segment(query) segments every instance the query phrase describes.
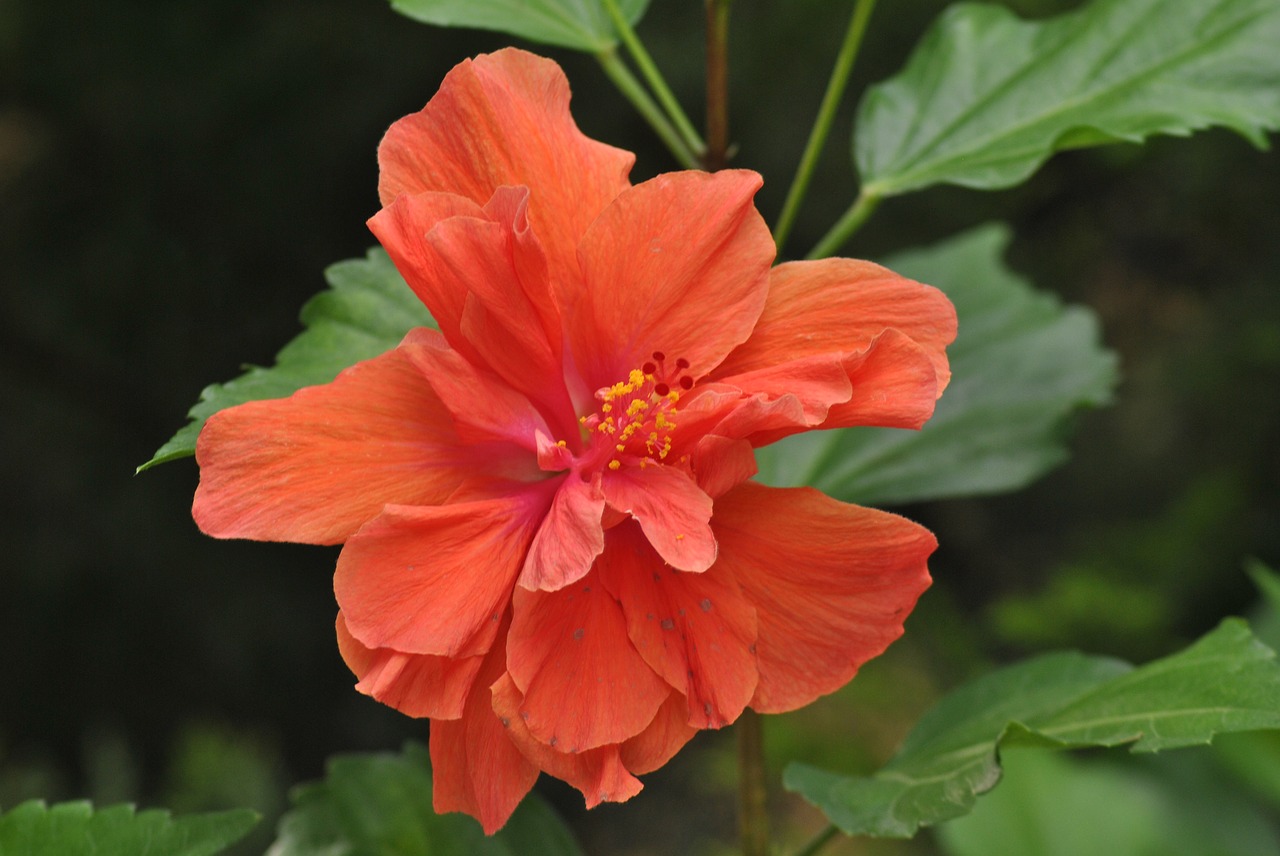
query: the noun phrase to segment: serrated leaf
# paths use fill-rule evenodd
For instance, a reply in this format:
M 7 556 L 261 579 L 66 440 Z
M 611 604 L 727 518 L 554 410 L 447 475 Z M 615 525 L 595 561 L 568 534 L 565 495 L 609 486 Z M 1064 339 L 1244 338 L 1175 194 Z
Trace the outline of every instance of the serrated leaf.
M 250 367 L 243 375 L 227 383 L 210 385 L 203 391 L 199 402 L 187 413 L 191 421 L 160 448 L 150 460 L 137 469 L 141 472 L 158 464 L 194 455 L 196 439 L 206 419 L 221 409 L 250 401 L 286 397 L 302 387 L 330 382 L 342 369 L 362 360 L 372 358 L 394 347 L 411 328 L 435 325 L 424 305 L 409 289 L 383 249 L 370 249 L 366 258 L 341 261 L 325 269 L 324 275 L 331 288 L 311 298 L 301 310 L 301 320 L 306 329 L 280 350 L 273 368 Z
M 1273 651 L 1256 640 L 1242 620 L 1230 619 L 1186 650 L 1136 669 L 1117 660 L 1073 654 L 1049 654 L 989 674 L 948 695 L 919 722 L 895 757 L 873 776 L 849 776 L 799 764 L 790 764 L 783 777 L 787 789 L 801 794 L 847 834 L 905 838 L 914 835 L 919 828 L 968 813 L 977 796 L 993 788 L 1000 778 L 1000 747 L 1020 745 L 1072 748 L 1132 744 L 1131 751 L 1142 752 L 1209 743 L 1215 734 L 1280 727 L 1280 669 Z
M 50 807 L 39 801 L 27 801 L 0 816 L 0 856 L 213 856 L 240 839 L 258 822 L 258 814 L 248 809 L 187 815 L 175 818 L 163 810 L 136 811 L 132 805 L 119 805 L 95 810 L 88 802 L 61 803 Z
M 535 795 L 527 797 L 503 829 L 487 838 L 476 821 L 461 814 L 435 815 L 432 810 L 431 774 L 427 749 L 411 743 L 402 754 L 372 754 L 337 756 L 329 761 L 326 780 L 298 787 L 291 796 L 296 807 L 281 820 L 278 838 L 266 856 L 487 856 L 583 856 L 573 836 L 552 810 Z
M 536 42 L 589 52 L 598 52 L 612 47 L 617 41 L 615 30 L 600 0 L 392 0 L 392 8 L 406 16 L 430 24 L 449 27 L 465 27 L 495 30 Z M 650 0 L 618 0 L 618 6 L 629 23 L 636 24 L 647 7 Z
M 1078 409 L 1106 404 L 1117 379 L 1115 355 L 1101 347 L 1098 324 L 1092 312 L 1082 307 L 1063 307 L 1056 297 L 1036 290 L 1001 261 L 1011 235 L 1004 225 L 986 224 L 933 247 L 901 254 L 884 262 L 899 273 L 941 288 L 955 304 L 959 319 L 959 336 L 948 352 L 954 377 L 923 431 L 858 428 L 798 435 L 756 452 L 762 479 L 776 485 L 809 484 L 842 500 L 872 504 L 887 504 L 1008 491 L 1021 488 L 1066 459 L 1067 420 Z
M 1183 135 L 1215 125 L 1235 130 L 1260 147 L 1266 147 L 1265 131 L 1280 125 L 1280 0 L 1095 0 L 1081 9 L 1041 22 L 1024 22 L 999 5 L 959 4 L 948 9 L 928 32 L 900 75 L 867 91 L 859 108 L 854 156 L 867 195 L 892 196 L 943 182 L 983 189 L 1008 187 L 1023 181 L 1056 151 L 1119 141 L 1138 142 L 1154 134 Z

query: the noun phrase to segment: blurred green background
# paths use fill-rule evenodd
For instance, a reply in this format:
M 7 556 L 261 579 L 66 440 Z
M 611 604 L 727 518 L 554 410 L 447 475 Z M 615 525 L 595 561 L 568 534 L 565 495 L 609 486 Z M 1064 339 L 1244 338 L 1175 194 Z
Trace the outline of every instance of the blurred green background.
M 211 541 L 197 532 L 188 511 L 198 472 L 190 461 L 131 475 L 178 426 L 204 384 L 236 376 L 243 363 L 267 364 L 296 330 L 299 305 L 322 286 L 321 269 L 374 243 L 363 222 L 377 208 L 375 146 L 389 122 L 422 106 L 457 60 L 507 43 L 499 34 L 431 29 L 395 15 L 382 0 L 209 0 L 205 2 L 0 0 L 0 353 L 4 571 L 0 571 L 0 809 L 29 797 L 128 800 L 186 811 L 252 805 L 269 816 L 241 852 L 262 852 L 290 785 L 322 775 L 324 758 L 337 751 L 396 748 L 426 728 L 357 695 L 333 643 L 332 549 Z M 1141 661 L 1171 651 L 1257 599 L 1241 563 L 1249 555 L 1280 563 L 1280 159 L 1223 132 L 1059 156 L 1022 188 L 994 194 L 943 188 L 888 201 L 846 252 L 872 259 L 997 218 L 1015 226 L 1011 263 L 1041 287 L 1095 308 L 1125 374 L 1114 408 L 1080 417 L 1070 464 L 1018 494 L 903 509 L 939 533 L 934 584 L 896 647 L 839 695 L 768 725 L 774 769 L 793 756 L 866 771 L 883 761 L 931 698 L 993 664 L 1047 648 L 1075 647 Z M 766 175 L 758 203 L 768 219 L 777 215 L 843 30 L 849 4 L 820 0 L 737 0 L 732 27 L 732 129 L 740 165 Z M 657 775 L 631 804 L 582 813 L 578 796 L 554 782 L 541 785 L 596 854 L 724 853 L 733 835 L 732 738 L 709 733 Z M 674 166 L 589 58 L 556 51 L 575 90 L 575 115 L 587 134 L 639 152 L 635 180 Z M 691 114 L 702 108 L 701 2 L 656 0 L 639 31 Z M 896 0 L 877 10 L 852 89 L 895 73 L 942 0 Z M 800 255 L 850 202 L 857 187 L 847 150 L 852 110 L 847 104 L 790 247 Z M 815 813 L 776 794 L 784 839 L 798 840 L 821 825 Z M 849 846 L 847 853 L 936 853 L 932 837 L 913 842 Z M 1031 17 L 1064 10 L 1077 3 L 1025 0 L 1006 4 Z

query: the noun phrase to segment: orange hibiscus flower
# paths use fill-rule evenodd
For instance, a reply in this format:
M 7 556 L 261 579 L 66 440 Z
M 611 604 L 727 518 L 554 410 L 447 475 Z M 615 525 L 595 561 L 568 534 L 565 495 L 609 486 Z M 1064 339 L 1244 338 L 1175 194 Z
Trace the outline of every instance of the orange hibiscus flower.
M 414 717 L 429 717 L 436 811 L 467 811 L 490 832 L 501 827 L 542 770 L 573 784 L 590 804 L 627 799 L 699 729 L 724 727 L 749 706 L 764 713 L 792 710 L 840 687 L 902 632 L 902 623 L 929 581 L 926 560 L 937 544 L 930 532 L 898 516 L 835 501 L 811 489 L 774 489 L 754 483 L 754 448 L 799 431 L 861 425 L 920 427 L 949 378 L 944 348 L 955 337 L 955 311 L 942 293 L 867 262 L 842 259 L 772 265 L 774 243 L 752 200 L 762 180 L 749 171 L 669 173 L 634 186 L 627 179 L 634 156 L 583 136 L 569 115 L 569 87 L 557 64 L 515 49 L 457 65 L 425 109 L 392 125 L 379 149 L 381 210 L 369 225 L 440 327 L 411 331 L 397 348 L 285 399 L 247 403 L 213 415 L 200 434 L 194 519 L 211 536 L 343 545 L 335 574 L 338 643 L 363 692 Z

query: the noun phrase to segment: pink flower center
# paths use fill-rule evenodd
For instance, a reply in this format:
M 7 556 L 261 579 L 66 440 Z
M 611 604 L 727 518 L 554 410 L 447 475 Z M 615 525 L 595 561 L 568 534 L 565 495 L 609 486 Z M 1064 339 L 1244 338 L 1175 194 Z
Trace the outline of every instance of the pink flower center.
M 595 397 L 600 403 L 597 413 L 579 419 L 591 469 L 605 466 L 613 470 L 620 469 L 624 462 L 638 463 L 640 467 L 665 462 L 672 449 L 672 433 L 677 426 L 678 405 L 681 395 L 694 387 L 693 377 L 684 373 L 690 364 L 682 357 L 668 367 L 663 352 L 653 352 L 652 360 L 630 371 L 626 379 L 598 391 Z

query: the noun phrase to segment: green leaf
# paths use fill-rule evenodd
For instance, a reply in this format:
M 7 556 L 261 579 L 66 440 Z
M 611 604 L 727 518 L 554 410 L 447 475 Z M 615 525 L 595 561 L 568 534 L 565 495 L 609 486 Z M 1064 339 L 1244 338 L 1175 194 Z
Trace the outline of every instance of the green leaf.
M 0 816 L 0 856 L 213 856 L 241 838 L 258 822 L 258 814 L 248 809 L 188 815 L 176 818 L 161 809 L 136 812 L 132 805 L 119 805 L 96 810 L 87 802 L 60 803 L 48 808 L 42 801 L 28 801 Z
M 872 504 L 895 503 L 1009 491 L 1026 485 L 1066 459 L 1065 437 L 1069 417 L 1078 409 L 1106 404 L 1117 379 L 1115 356 L 1100 346 L 1098 324 L 1090 309 L 1062 306 L 1055 297 L 1035 290 L 1001 261 L 1010 237 L 1007 227 L 989 223 L 931 248 L 905 253 L 885 261 L 887 265 L 905 275 L 941 288 L 955 304 L 959 318 L 959 338 L 948 350 L 953 377 L 932 418 L 922 431 L 858 428 L 798 435 L 757 452 L 762 480 L 777 485 L 809 484 L 840 499 Z
M 975 806 L 971 814 L 942 825 L 937 832 L 947 856 L 988 856 L 993 853 L 1023 856 L 1078 856 L 1083 853 L 1119 856 L 1280 856 L 1280 850 L 1265 818 L 1236 791 L 1229 788 L 1208 764 L 1125 765 L 1082 761 L 1044 751 L 1007 751 L 1002 757 L 1005 782 Z
M 958 4 L 948 9 L 926 35 L 899 76 L 869 89 L 859 108 L 854 156 L 868 196 L 891 196 L 943 182 L 988 190 L 1022 182 L 1056 151 L 1119 141 L 1138 142 L 1153 134 L 1184 135 L 1213 125 L 1231 128 L 1261 148 L 1267 145 L 1264 129 L 1280 128 L 1280 0 L 1095 0 L 1083 8 L 1042 22 L 1024 22 L 999 5 Z
M 201 400 L 189 412 L 190 422 L 161 447 L 150 460 L 137 469 L 141 472 L 158 464 L 193 455 L 198 434 L 208 417 L 224 408 L 255 400 L 287 397 L 302 387 L 330 382 L 342 369 L 362 360 L 372 358 L 394 347 L 412 327 L 435 326 L 428 312 L 404 282 L 384 251 L 376 248 L 369 251 L 366 258 L 343 261 L 330 266 L 324 275 L 331 288 L 310 299 L 301 310 L 301 320 L 306 329 L 280 351 L 272 368 L 250 367 L 243 375 L 224 384 L 211 385 L 201 393 Z
M 1149 752 L 1210 742 L 1214 734 L 1280 727 L 1280 669 L 1273 651 L 1256 640 L 1242 620 L 1230 619 L 1188 649 L 1137 669 L 1114 659 L 1067 653 L 1046 655 L 996 671 L 953 692 L 925 715 L 890 762 L 872 776 L 849 776 L 795 763 L 784 774 L 785 787 L 804 796 L 847 834 L 910 838 L 919 828 L 968 813 L 977 796 L 993 788 L 1001 776 L 999 752 L 1003 746 L 1022 745 L 1075 748 L 1132 744 L 1132 752 Z
M 532 41 L 593 53 L 609 49 L 617 43 L 617 37 L 601 0 L 392 0 L 392 8 L 408 17 L 430 24 L 448 27 L 466 27 L 495 30 Z M 616 0 L 628 23 L 635 24 L 647 8 L 649 0 Z
M 492 837 L 486 837 L 475 820 L 460 814 L 437 815 L 432 812 L 431 774 L 427 749 L 410 743 L 402 755 L 374 754 L 340 756 L 330 759 L 326 780 L 298 787 L 291 796 L 296 807 L 281 820 L 278 838 L 266 856 L 483 856 L 582 856 L 581 850 L 561 820 L 536 795 L 525 799 L 505 827 Z

